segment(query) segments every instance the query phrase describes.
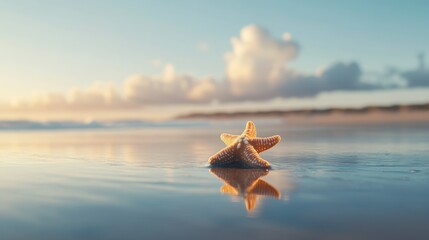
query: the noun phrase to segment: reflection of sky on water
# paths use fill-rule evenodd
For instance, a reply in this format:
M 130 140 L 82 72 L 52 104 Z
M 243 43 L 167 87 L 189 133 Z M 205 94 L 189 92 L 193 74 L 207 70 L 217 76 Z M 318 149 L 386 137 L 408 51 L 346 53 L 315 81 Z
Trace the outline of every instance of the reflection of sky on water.
M 281 126 L 260 129 L 260 136 L 266 136 L 281 132 L 284 142 L 262 155 L 273 163 L 274 169 L 260 179 L 277 189 L 281 194 L 281 200 L 269 197 L 258 198 L 253 217 L 249 219 L 242 196 L 236 203 L 220 192 L 222 181 L 212 175 L 206 165 L 207 157 L 224 145 L 218 138 L 219 131 L 234 132 L 234 129 L 166 129 L 127 131 L 40 132 L 0 133 L 0 239 L 16 238 L 33 239 L 66 239 L 169 238 L 184 239 L 188 237 L 233 239 L 248 237 L 252 238 L 349 239 L 395 239 L 418 238 L 428 234 L 427 227 L 429 194 L 427 190 L 429 179 L 428 128 L 407 127 L 359 128 L 338 128 L 290 129 L 286 130 Z

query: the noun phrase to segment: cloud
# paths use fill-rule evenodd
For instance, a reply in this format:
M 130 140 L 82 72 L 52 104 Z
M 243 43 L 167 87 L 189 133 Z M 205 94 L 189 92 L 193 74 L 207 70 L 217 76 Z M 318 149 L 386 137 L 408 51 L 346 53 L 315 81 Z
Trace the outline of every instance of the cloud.
M 425 69 L 415 69 L 417 70 L 406 71 L 402 72 L 401 75 L 407 81 L 408 87 L 422 87 L 429 86 L 429 71 Z
M 124 81 L 123 85 L 119 88 L 109 83 L 97 83 L 88 88 L 74 88 L 65 93 L 51 93 L 41 94 L 29 99 L 15 100 L 9 105 L 9 109 L 40 109 L 44 110 L 69 109 L 93 109 L 97 110 L 110 109 L 137 108 L 151 105 L 182 104 L 200 104 L 214 102 L 230 102 L 268 100 L 275 98 L 303 98 L 314 97 L 323 92 L 368 90 L 395 87 L 395 84 L 388 85 L 377 82 L 363 81 L 364 72 L 357 62 L 339 62 L 319 69 L 313 74 L 307 74 L 295 69 L 288 68 L 289 63 L 298 56 L 300 47 L 297 42 L 292 39 L 292 35 L 286 32 L 278 39 L 274 37 L 264 28 L 254 25 L 250 25 L 241 29 L 240 34 L 231 39 L 231 50 L 224 55 L 225 61 L 225 76 L 222 80 L 205 77 L 200 78 L 187 74 L 178 74 L 172 64 L 167 64 L 160 75 L 135 74 Z M 385 76 L 399 75 L 408 82 L 408 87 L 429 86 L 429 72 L 423 67 L 416 70 L 391 72 Z M 201 50 L 208 50 L 208 44 L 201 43 L 196 47 Z M 157 66 L 161 66 L 162 62 L 154 59 L 153 64 Z
M 288 63 L 296 58 L 299 52 L 299 47 L 297 43 L 293 41 L 290 33 L 283 33 L 283 39 L 279 40 L 275 39 L 264 29 L 255 25 L 249 25 L 241 30 L 240 37 L 231 39 L 232 47 L 232 51 L 226 54 L 226 63 L 227 81 L 230 88 L 230 96 L 227 100 L 231 101 L 250 100 L 263 100 L 278 97 L 288 98 L 293 97 L 311 97 L 326 91 L 347 90 L 349 91 L 378 88 L 379 86 L 369 84 L 361 81 L 362 71 L 359 65 L 355 62 L 347 63 L 339 62 L 312 75 L 306 75 L 294 70 L 287 69 Z
M 76 109 L 83 110 L 95 109 L 100 110 L 100 109 L 123 108 L 129 106 L 121 96 L 114 85 L 110 83 L 104 83 L 98 82 L 86 89 L 78 88 L 71 88 L 66 94 L 60 93 L 53 93 L 39 94 L 29 98 L 30 99 L 16 99 L 10 102 L 10 108 L 21 110 L 32 110 L 36 109 L 41 110 L 72 110 Z
M 429 86 L 429 69 L 426 68 L 425 63 L 424 54 L 420 53 L 418 56 L 418 64 L 416 68 L 411 70 L 402 70 L 396 67 L 390 67 L 380 74 L 376 74 L 378 78 L 382 81 L 384 85 L 391 86 L 406 87 L 410 88 L 425 87 Z
M 406 79 L 409 87 L 414 87 L 429 86 L 429 71 L 427 68 L 426 70 L 425 61 L 425 57 L 424 53 L 420 53 L 418 56 L 418 68 L 414 70 L 402 72 L 401 76 Z
M 217 89 L 215 81 L 210 78 L 206 78 L 198 79 L 192 76 L 177 74 L 173 66 L 169 64 L 165 66 L 162 76 L 157 76 L 135 75 L 126 80 L 124 86 L 125 101 L 140 105 L 151 104 L 168 104 L 209 102 L 214 96 Z
M 364 90 L 369 90 L 379 88 L 379 86 L 361 81 L 362 71 L 359 65 L 355 62 L 347 63 L 339 62 L 334 64 L 328 68 L 317 72 L 317 74 L 308 76 L 303 75 L 289 76 L 289 80 L 280 88 L 282 92 L 279 94 L 283 97 L 311 97 L 323 92 L 343 90 L 347 91 Z
M 295 58 L 298 52 L 298 46 L 295 42 L 283 40 L 279 41 L 271 37 L 269 33 L 264 29 L 255 25 L 249 25 L 242 29 L 239 37 L 235 37 L 231 39 L 232 48 L 231 52 L 226 53 L 225 57 L 226 63 L 226 77 L 229 84 L 232 96 L 239 97 L 251 96 L 256 97 L 260 94 L 260 90 L 269 91 L 274 91 L 280 81 L 283 81 L 286 68 L 288 63 Z

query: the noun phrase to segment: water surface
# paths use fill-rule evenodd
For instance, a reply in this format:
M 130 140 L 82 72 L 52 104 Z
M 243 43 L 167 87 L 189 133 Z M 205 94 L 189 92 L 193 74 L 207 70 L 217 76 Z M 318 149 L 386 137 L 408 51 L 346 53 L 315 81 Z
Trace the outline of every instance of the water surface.
M 12 131 L 0 132 L 0 239 L 235 239 L 239 238 L 260 239 L 427 239 L 429 235 L 429 126 L 378 126 L 290 127 L 280 122 L 267 124 L 257 122 L 258 136 L 280 135 L 284 138 L 280 144 L 261 155 L 272 163 L 273 169 L 269 171 L 259 170 L 211 169 L 206 165 L 207 158 L 223 147 L 219 137 L 220 132 L 240 133 L 244 124 L 214 124 L 207 126 L 119 130 L 92 130 Z

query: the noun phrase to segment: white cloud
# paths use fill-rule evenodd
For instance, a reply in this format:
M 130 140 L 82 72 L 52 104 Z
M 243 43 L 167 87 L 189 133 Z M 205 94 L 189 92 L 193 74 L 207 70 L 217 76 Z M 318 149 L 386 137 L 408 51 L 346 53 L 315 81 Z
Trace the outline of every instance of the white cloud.
M 130 102 L 141 105 L 150 104 L 172 104 L 194 102 L 209 102 L 216 90 L 214 80 L 205 78 L 204 79 L 200 79 L 187 75 L 177 74 L 174 68 L 171 64 L 166 65 L 162 74 L 158 76 L 134 75 L 125 81 L 124 88 L 125 99 Z
M 288 64 L 297 57 L 299 50 L 298 44 L 293 41 L 290 33 L 284 33 L 282 37 L 278 39 L 270 35 L 268 31 L 256 25 L 250 25 L 241 29 L 239 36 L 231 38 L 232 49 L 225 54 L 225 77 L 222 81 L 207 77 L 200 78 L 190 75 L 177 73 L 173 65 L 166 64 L 161 74 L 153 76 L 154 75 L 135 74 L 124 81 L 123 86 L 119 88 L 109 83 L 96 83 L 87 89 L 74 88 L 64 94 L 60 93 L 51 93 L 43 94 L 27 99 L 15 100 L 9 105 L 9 109 L 40 109 L 45 110 L 62 109 L 92 109 L 101 110 L 105 109 L 132 108 L 161 104 L 185 104 L 218 102 L 247 101 L 267 100 L 280 97 L 284 98 L 313 97 L 323 92 L 342 90 L 350 91 L 382 88 L 383 86 L 377 83 L 363 83 L 362 78 L 362 70 L 356 62 L 347 63 L 341 62 L 320 69 L 314 74 L 304 74 L 296 70 L 287 69 Z M 420 86 L 427 85 L 427 69 L 420 69 L 413 72 L 405 72 L 403 76 L 409 80 L 410 86 Z M 201 43 L 196 47 L 201 50 L 208 50 L 208 43 Z M 153 60 L 154 66 L 159 66 L 163 63 L 158 60 Z
M 261 88 L 265 89 L 269 91 L 276 87 L 279 81 L 283 79 L 287 65 L 291 60 L 295 58 L 298 52 L 298 48 L 297 44 L 291 41 L 287 41 L 277 40 L 271 37 L 269 33 L 264 29 L 255 25 L 249 25 L 242 29 L 239 37 L 233 37 L 231 41 L 232 47 L 232 51 L 225 55 L 226 63 L 226 73 L 231 89 L 231 93 L 235 96 L 256 95 L 260 92 Z
M 40 110 L 54 110 L 59 109 L 63 110 L 68 109 L 108 109 L 121 107 L 122 108 L 126 106 L 126 103 L 117 90 L 117 87 L 110 83 L 104 83 L 98 82 L 87 88 L 84 89 L 80 88 L 71 88 L 66 94 L 60 93 L 53 93 L 39 94 L 29 98 L 30 99 L 15 99 L 11 101 L 9 106 L 14 109 L 27 110 L 39 109 Z
M 288 69 L 287 66 L 291 61 L 295 59 L 299 51 L 298 44 L 292 40 L 290 33 L 283 34 L 283 39 L 277 39 L 273 37 L 264 29 L 255 25 L 249 25 L 242 29 L 239 37 L 232 38 L 232 51 L 226 54 L 226 68 L 227 78 L 230 94 L 225 100 L 231 101 L 252 100 L 262 100 L 271 99 L 277 97 L 287 98 L 294 97 L 312 97 L 324 91 L 373 89 L 379 86 L 367 84 L 361 82 L 361 70 L 359 65 L 355 62 L 347 63 L 339 62 L 331 66 L 324 68 L 311 75 L 300 73 L 299 71 Z
M 195 84 L 192 89 L 188 92 L 187 96 L 189 100 L 194 101 L 205 101 L 212 100 L 215 96 L 216 98 L 215 94 L 218 90 L 218 86 L 213 78 L 205 78 Z

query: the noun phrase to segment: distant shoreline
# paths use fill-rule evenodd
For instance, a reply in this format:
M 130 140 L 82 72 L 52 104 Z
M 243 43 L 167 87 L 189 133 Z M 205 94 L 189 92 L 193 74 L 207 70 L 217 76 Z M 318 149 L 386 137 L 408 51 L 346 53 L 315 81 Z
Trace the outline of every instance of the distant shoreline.
M 180 115 L 175 119 L 198 120 L 196 119 L 204 120 L 208 119 L 212 120 L 235 119 L 245 118 L 249 119 L 260 118 L 281 118 L 287 120 L 288 123 L 296 125 L 333 124 L 372 124 L 395 123 L 420 123 L 429 122 L 429 103 L 424 104 L 402 105 L 380 106 L 371 106 L 359 108 L 338 108 L 316 109 L 286 110 L 264 111 L 223 112 L 207 113 L 193 113 L 185 115 Z
M 207 118 L 224 118 L 247 117 L 270 117 L 305 116 L 322 115 L 335 114 L 364 114 L 378 112 L 387 112 L 392 113 L 406 111 L 429 111 L 429 103 L 424 104 L 402 105 L 380 106 L 370 106 L 359 108 L 337 108 L 315 109 L 286 110 L 258 111 L 229 112 L 201 113 L 192 113 L 184 115 L 180 115 L 175 118 L 177 119 L 184 119 Z
M 151 121 L 136 119 L 131 119 L 104 121 L 78 122 L 80 121 L 45 121 L 21 120 L 0 120 L 0 131 L 35 130 L 58 130 L 113 129 L 152 128 L 195 127 L 208 126 L 216 121 L 244 120 L 271 119 L 279 120 L 283 123 L 299 126 L 303 125 L 307 126 L 328 125 L 365 125 L 401 124 L 424 125 L 429 127 L 429 103 L 424 104 L 382 106 L 372 106 L 360 108 L 339 108 L 317 109 L 287 110 L 266 111 L 228 112 L 204 113 L 193 113 L 179 116 L 174 119 L 163 121 Z

